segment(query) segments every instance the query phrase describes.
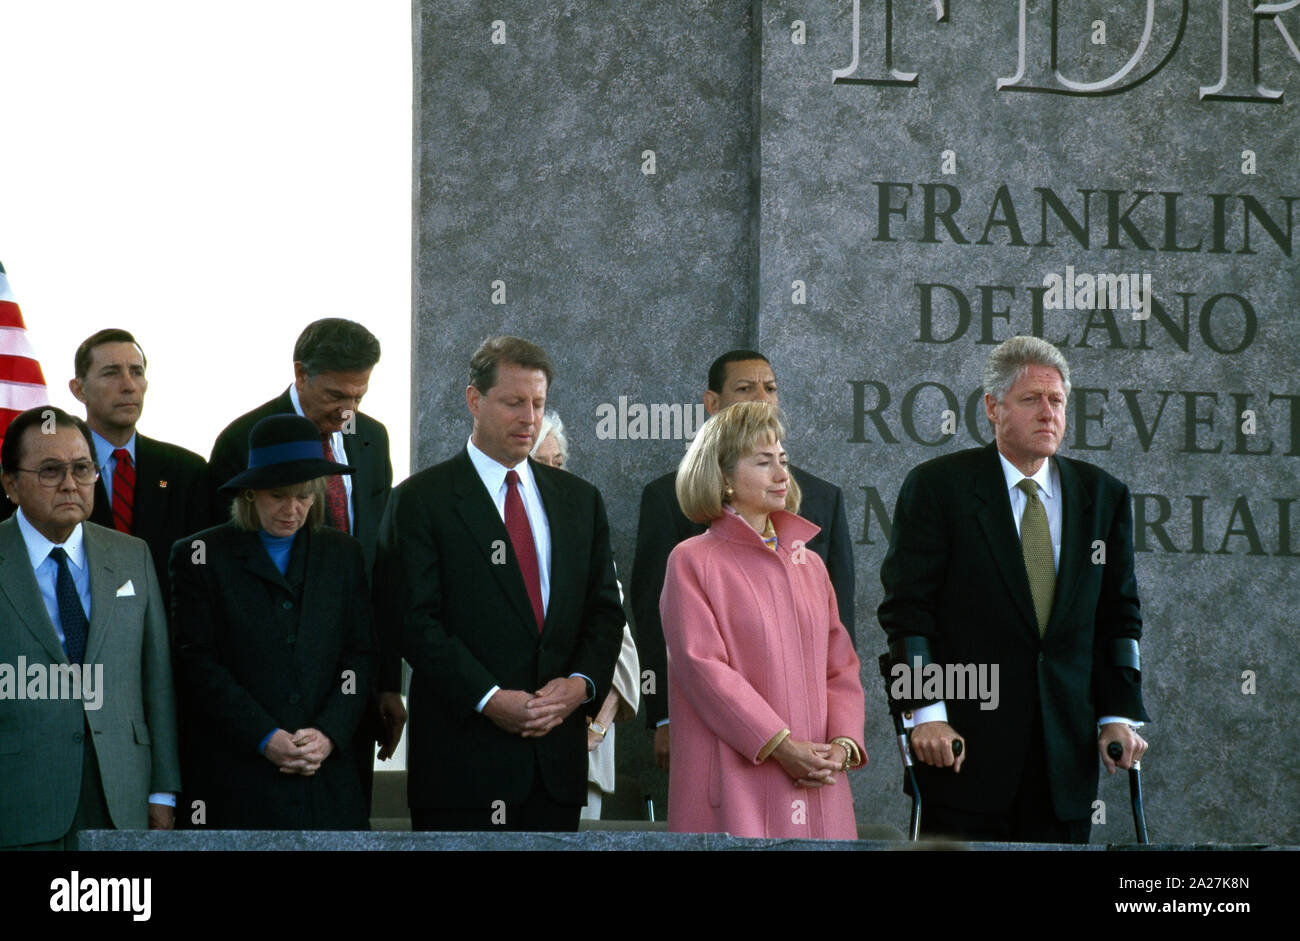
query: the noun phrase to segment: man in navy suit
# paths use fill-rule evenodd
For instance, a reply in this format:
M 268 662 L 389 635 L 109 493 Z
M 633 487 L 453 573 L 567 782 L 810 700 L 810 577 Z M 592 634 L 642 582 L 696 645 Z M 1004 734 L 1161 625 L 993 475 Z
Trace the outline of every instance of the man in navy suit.
M 608 693 L 621 644 L 624 619 L 614 574 L 604 502 L 596 488 L 574 475 L 528 459 L 541 427 L 553 369 L 545 353 L 529 341 L 509 336 L 486 339 L 471 360 L 466 399 L 474 427 L 464 449 L 453 458 L 414 474 L 395 489 L 384 516 L 375 571 L 376 622 L 400 637 L 401 650 L 412 667 L 408 795 L 415 830 L 576 830 L 587 792 L 587 719 L 595 714 Z
M 170 593 L 168 561 L 174 541 L 208 527 L 207 464 L 202 457 L 184 448 L 136 433 L 148 385 L 146 374 L 147 360 L 141 346 L 127 330 L 111 328 L 98 331 L 79 346 L 74 357 L 75 377 L 68 382 L 71 392 L 86 407 L 86 420 L 92 432 L 95 461 L 99 471 L 90 521 L 144 539 L 149 545 L 166 611 Z
M 669 768 L 669 737 L 667 656 L 659 610 L 668 557 L 677 543 L 705 532 L 706 526 L 688 521 L 675 498 L 675 469 L 647 484 L 642 495 L 630 587 L 630 598 L 637 635 L 637 643 L 642 669 L 655 675 L 654 688 L 643 693 L 648 725 L 655 730 L 654 749 L 659 767 Z M 799 514 L 819 526 L 821 531 L 806 546 L 824 560 L 836 595 L 840 619 L 856 645 L 854 608 L 855 576 L 851 538 L 840 488 L 792 464 L 790 470 L 804 494 Z M 749 350 L 732 350 L 719 357 L 710 367 L 703 402 L 709 416 L 736 402 L 762 401 L 778 405 L 777 381 L 770 363 L 761 353 Z
M 1013 337 L 992 350 L 984 370 L 985 410 L 994 430 L 994 445 L 947 455 L 921 464 L 908 474 L 899 493 L 889 549 L 880 569 L 885 595 L 877 613 L 895 660 L 911 671 L 932 665 L 985 668 L 998 684 L 995 701 L 946 689 L 943 701 L 901 695 L 924 802 L 922 833 L 977 840 L 1087 843 L 1098 778 L 1098 751 L 1108 771 L 1129 767 L 1147 748 L 1134 728 L 1147 718 L 1141 697 L 1138 646 L 1142 625 L 1135 577 L 1130 496 L 1127 486 L 1093 465 L 1059 456 L 1070 384 L 1068 363 L 1054 346 L 1036 337 Z M 1112 741 L 1124 747 L 1117 763 L 1106 754 Z M 962 755 L 953 757 L 952 744 L 962 739 Z M 915 692 L 914 684 L 905 682 L 899 692 Z

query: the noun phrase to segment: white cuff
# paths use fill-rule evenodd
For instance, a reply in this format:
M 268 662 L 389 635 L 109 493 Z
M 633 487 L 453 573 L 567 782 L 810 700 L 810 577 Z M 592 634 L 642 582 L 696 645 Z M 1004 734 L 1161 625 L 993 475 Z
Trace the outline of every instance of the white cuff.
M 909 713 L 904 713 L 903 722 L 904 727 L 909 729 L 924 723 L 936 721 L 947 722 L 946 704 L 941 701 L 911 711 L 909 719 Z
M 1108 715 L 1100 718 L 1096 721 L 1099 727 L 1106 724 L 1118 722 L 1123 723 L 1134 729 L 1141 728 L 1144 724 L 1143 722 L 1132 720 L 1122 717 Z

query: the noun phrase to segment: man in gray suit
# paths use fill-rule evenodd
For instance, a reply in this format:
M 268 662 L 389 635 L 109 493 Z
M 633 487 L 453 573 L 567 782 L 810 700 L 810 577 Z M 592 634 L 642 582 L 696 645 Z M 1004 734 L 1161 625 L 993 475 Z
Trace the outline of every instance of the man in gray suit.
M 180 790 L 173 691 L 165 614 L 147 543 L 86 521 L 92 510 L 96 472 L 89 429 L 81 420 L 49 405 L 19 413 L 8 428 L 0 452 L 5 494 L 19 511 L 0 525 L 0 782 L 0 847 L 74 849 L 80 829 L 133 828 L 169 829 L 173 826 L 175 793 Z

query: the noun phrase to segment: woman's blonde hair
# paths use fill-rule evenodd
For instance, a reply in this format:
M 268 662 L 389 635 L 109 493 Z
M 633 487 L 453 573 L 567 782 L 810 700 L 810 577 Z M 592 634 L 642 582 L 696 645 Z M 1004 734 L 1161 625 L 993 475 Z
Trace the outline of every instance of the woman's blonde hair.
M 326 478 L 322 476 L 306 481 L 267 489 L 304 488 L 310 492 L 314 499 L 308 511 L 304 527 L 314 530 L 320 528 L 324 521 L 324 507 L 326 488 Z M 233 497 L 231 505 L 231 518 L 240 529 L 254 532 L 262 528 L 251 495 L 255 492 L 251 489 L 242 489 Z
M 676 480 L 676 495 L 683 512 L 693 522 L 706 523 L 723 515 L 725 475 L 734 473 L 738 462 L 751 454 L 763 443 L 785 441 L 786 430 L 776 406 L 763 402 L 745 402 L 734 404 L 718 412 L 705 423 L 692 442 L 678 469 Z M 786 496 L 786 510 L 797 513 L 801 498 L 800 488 L 791 473 Z

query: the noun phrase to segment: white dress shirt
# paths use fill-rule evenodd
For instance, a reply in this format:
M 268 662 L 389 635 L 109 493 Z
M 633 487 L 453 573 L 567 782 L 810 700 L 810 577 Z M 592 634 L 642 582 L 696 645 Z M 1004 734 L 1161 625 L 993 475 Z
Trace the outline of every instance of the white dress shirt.
M 34 527 L 19 507 L 16 513 L 18 524 L 44 605 L 61 645 L 66 645 L 65 633 L 60 619 L 56 588 L 58 565 L 48 554 L 57 546 Z M 84 543 L 83 526 L 79 523 L 61 546 L 66 554 L 75 586 L 88 623 L 90 618 L 90 581 Z
M 466 445 L 469 458 L 503 522 L 505 518 L 505 505 L 508 488 L 506 477 L 510 470 L 515 470 L 519 478 L 519 488 L 524 508 L 532 533 L 537 559 L 544 616 L 549 607 L 551 562 L 551 544 L 549 523 L 527 458 L 512 468 L 508 468 L 490 457 L 475 445 L 471 436 Z M 481 712 L 493 695 L 501 688 L 495 684 L 481 699 L 475 709 Z

